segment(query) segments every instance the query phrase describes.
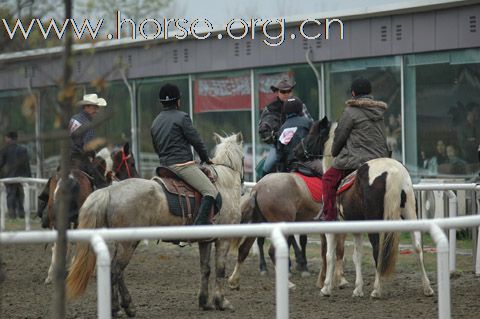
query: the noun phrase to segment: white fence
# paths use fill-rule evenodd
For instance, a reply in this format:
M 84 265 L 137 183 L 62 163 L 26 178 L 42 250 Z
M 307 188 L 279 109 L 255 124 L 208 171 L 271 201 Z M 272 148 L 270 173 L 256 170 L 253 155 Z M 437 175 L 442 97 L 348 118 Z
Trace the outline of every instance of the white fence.
M 449 273 L 455 266 L 455 255 L 448 254 L 455 249 L 454 241 L 456 228 L 472 228 L 480 229 L 480 215 L 464 217 L 409 221 L 342 222 L 324 223 L 313 222 L 307 223 L 269 223 L 250 225 L 226 225 L 183 227 L 157 227 L 113 229 L 79 230 L 68 231 L 68 241 L 89 241 L 93 246 L 98 258 L 97 268 L 98 318 L 110 318 L 111 312 L 110 271 L 110 259 L 105 240 L 112 240 L 173 239 L 182 238 L 195 239 L 209 237 L 222 237 L 227 238 L 245 236 L 257 237 L 261 236 L 270 237 L 276 249 L 276 318 L 282 319 L 289 318 L 288 263 L 288 250 L 284 235 L 296 234 L 370 232 L 393 231 L 421 231 L 430 233 L 437 247 L 438 314 L 440 318 L 451 318 L 450 282 Z M 6 232 L 0 233 L 0 244 L 7 243 L 33 243 L 52 242 L 56 240 L 57 233 L 53 231 L 31 231 L 27 232 Z M 449 198 L 449 213 L 452 217 L 456 216 L 456 197 L 452 190 L 479 190 L 478 186 L 474 184 L 431 184 L 427 185 L 415 185 L 415 190 L 439 190 L 446 191 Z M 480 276 L 479 245 L 476 245 L 476 274 Z M 449 229 L 450 243 L 442 229 Z M 479 238 L 474 238 L 475 243 Z M 253 184 L 247 183 L 247 187 Z

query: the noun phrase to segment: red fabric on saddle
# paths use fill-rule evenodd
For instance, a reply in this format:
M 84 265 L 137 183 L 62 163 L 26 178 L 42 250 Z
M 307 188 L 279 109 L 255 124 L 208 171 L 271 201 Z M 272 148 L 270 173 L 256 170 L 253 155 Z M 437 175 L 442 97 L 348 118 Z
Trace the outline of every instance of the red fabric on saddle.
M 358 171 L 354 171 L 343 179 L 340 184 L 337 190 L 337 195 L 338 195 L 350 188 L 352 186 L 356 179 L 356 172 Z
M 303 179 L 309 190 L 311 195 L 312 199 L 317 202 L 321 202 L 322 200 L 323 190 L 323 186 L 321 178 L 317 177 L 309 177 L 301 174 L 297 172 L 293 173 L 295 174 Z

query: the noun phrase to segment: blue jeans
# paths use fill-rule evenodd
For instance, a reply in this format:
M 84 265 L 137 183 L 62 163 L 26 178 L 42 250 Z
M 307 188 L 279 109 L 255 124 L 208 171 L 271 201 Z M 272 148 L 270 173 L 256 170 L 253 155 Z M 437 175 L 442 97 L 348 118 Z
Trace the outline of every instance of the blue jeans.
M 271 173 L 276 171 L 277 155 L 276 149 L 274 145 L 270 145 L 270 150 L 265 160 L 263 168 L 264 174 L 266 174 Z

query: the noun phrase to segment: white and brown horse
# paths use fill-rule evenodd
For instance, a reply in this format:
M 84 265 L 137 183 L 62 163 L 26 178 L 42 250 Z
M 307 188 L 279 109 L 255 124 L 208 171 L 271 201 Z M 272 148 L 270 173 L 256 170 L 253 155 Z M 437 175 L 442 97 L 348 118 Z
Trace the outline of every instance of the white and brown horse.
M 389 158 L 379 158 L 364 163 L 356 172 L 356 177 L 351 187 L 337 195 L 337 208 L 340 220 L 416 220 L 415 198 L 411 179 L 407 170 L 400 162 Z M 375 281 L 371 297 L 378 298 L 382 296 L 382 279 L 394 272 L 398 253 L 399 239 L 399 233 L 373 233 L 368 235 L 373 248 L 373 256 L 376 264 L 375 273 Z M 353 296 L 363 296 L 363 281 L 361 269 L 362 257 L 362 234 L 354 234 L 354 250 L 353 259 L 356 271 L 356 278 Z M 433 291 L 426 273 L 423 260 L 420 232 L 412 232 L 411 237 L 422 279 L 423 293 L 427 296 L 433 295 Z M 323 295 L 328 296 L 332 294 L 332 283 L 334 259 L 334 254 L 336 243 L 331 234 L 327 234 L 327 275 L 324 286 L 321 291 Z M 332 163 L 331 151 L 336 123 L 329 130 L 329 137 L 324 149 L 324 168 L 328 169 Z M 307 140 L 315 136 L 307 136 Z
M 79 229 L 107 227 L 111 228 L 184 225 L 184 218 L 171 213 L 164 188 L 155 180 L 149 180 L 133 178 L 125 180 L 103 189 L 97 190 L 89 196 L 80 210 L 79 219 Z M 216 224 L 237 224 L 241 222 L 240 202 L 243 174 L 243 154 L 242 149 L 243 139 L 241 133 L 224 138 L 216 135 L 217 141 L 215 155 L 212 160 L 214 168 L 218 175 L 216 186 L 222 197 L 223 205 L 215 220 Z M 200 292 L 198 298 L 200 307 L 206 310 L 213 309 L 229 309 L 233 307 L 224 295 L 226 257 L 230 244 L 230 239 L 217 238 L 215 242 L 215 288 L 212 301 L 209 296 L 210 261 L 212 242 L 199 242 L 201 273 Z M 119 295 L 121 299 L 121 305 L 128 317 L 135 316 L 136 312 L 132 299 L 125 283 L 123 273 L 138 245 L 138 241 L 118 241 L 115 245 L 111 266 L 112 302 L 112 316 L 116 317 L 120 310 Z M 67 293 L 70 298 L 78 297 L 84 292 L 95 267 L 96 259 L 90 245 L 80 242 L 77 246 L 77 252 L 67 278 Z

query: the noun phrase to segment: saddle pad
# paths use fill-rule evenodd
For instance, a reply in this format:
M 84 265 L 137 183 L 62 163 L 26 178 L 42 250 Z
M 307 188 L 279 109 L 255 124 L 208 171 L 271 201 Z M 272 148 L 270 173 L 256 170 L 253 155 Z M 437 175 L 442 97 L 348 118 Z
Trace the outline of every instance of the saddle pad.
M 189 216 L 193 220 L 194 216 L 198 213 L 199 205 L 196 201 L 194 196 L 182 194 L 180 194 L 173 192 L 167 188 L 162 178 L 156 177 L 151 178 L 161 185 L 163 189 L 166 196 L 170 212 L 176 216 L 188 218 Z M 193 208 L 193 211 L 191 212 L 188 211 L 188 207 Z M 189 203 L 186 203 L 188 199 Z M 187 215 L 191 214 L 191 216 Z
M 355 169 L 355 171 L 345 177 L 341 182 L 338 188 L 337 189 L 337 195 L 340 194 L 348 189 L 352 186 L 356 179 L 357 172 Z
M 297 172 L 293 173 L 295 174 L 303 179 L 309 190 L 312 198 L 315 202 L 321 202 L 322 200 L 323 190 L 323 186 L 321 178 L 317 177 L 309 177 L 304 175 Z

